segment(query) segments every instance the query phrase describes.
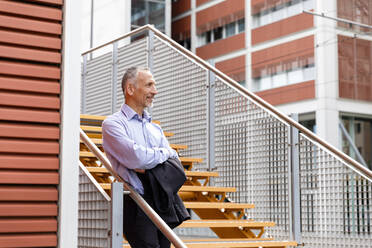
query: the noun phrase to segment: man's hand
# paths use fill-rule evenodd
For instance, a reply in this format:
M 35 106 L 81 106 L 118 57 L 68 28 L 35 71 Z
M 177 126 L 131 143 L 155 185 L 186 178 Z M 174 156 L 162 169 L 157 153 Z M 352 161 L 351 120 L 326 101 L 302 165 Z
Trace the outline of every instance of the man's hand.
M 145 170 L 143 169 L 136 169 L 134 170 L 138 173 L 140 173 L 144 174 L 145 172 Z

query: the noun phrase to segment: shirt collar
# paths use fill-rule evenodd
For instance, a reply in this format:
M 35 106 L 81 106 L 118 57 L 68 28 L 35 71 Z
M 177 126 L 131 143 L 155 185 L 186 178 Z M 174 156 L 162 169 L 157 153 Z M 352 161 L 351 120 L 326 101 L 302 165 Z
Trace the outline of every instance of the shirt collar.
M 137 118 L 135 119 L 140 120 L 142 119 L 131 107 L 124 103 L 122 106 L 121 110 L 128 119 L 129 120 L 133 119 L 131 118 Z M 144 109 L 143 118 L 145 119 L 149 122 L 151 122 L 152 118 L 149 113 L 145 110 Z

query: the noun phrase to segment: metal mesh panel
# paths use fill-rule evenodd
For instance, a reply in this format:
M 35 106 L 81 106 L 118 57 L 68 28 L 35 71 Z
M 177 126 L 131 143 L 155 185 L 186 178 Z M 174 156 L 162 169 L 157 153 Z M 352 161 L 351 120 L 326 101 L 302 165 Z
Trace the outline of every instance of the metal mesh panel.
M 97 247 L 95 248 L 102 247 L 107 248 L 109 245 L 109 239 L 108 232 L 110 229 L 110 202 L 106 200 L 90 180 L 79 167 L 80 174 L 79 179 L 79 200 L 78 243 L 78 247 L 80 248 Z
M 215 164 L 220 177 L 216 179 L 216 184 L 223 186 L 232 186 L 237 188 L 237 192 L 229 195 L 233 201 L 245 203 L 255 203 L 255 208 L 249 211 L 249 218 L 253 218 L 258 221 L 276 221 L 276 226 L 268 231 L 277 238 L 288 238 L 288 148 L 287 143 L 288 137 L 288 126 L 279 121 L 253 102 L 242 96 L 225 84 L 221 79 L 217 79 L 215 93 Z
M 122 92 L 121 81 L 124 74 L 126 70 L 130 67 L 134 66 L 147 67 L 147 37 L 140 40 L 135 41 L 118 49 L 118 65 L 117 78 L 116 93 L 117 97 L 116 106 L 116 112 L 121 108 L 121 106 L 124 102 L 124 97 Z
M 347 167 L 344 163 L 315 143 L 314 143 L 301 134 L 300 137 L 300 161 L 301 213 L 303 241 L 311 247 L 371 247 L 372 241 L 372 184 Z
M 206 168 L 207 137 L 207 95 L 206 91 L 207 77 L 207 71 L 191 61 L 170 47 L 166 45 L 156 37 L 154 43 L 155 50 L 153 56 L 153 62 L 154 66 L 153 71 L 154 76 L 157 83 L 158 94 L 156 97 L 152 111 L 154 119 L 161 121 L 162 128 L 166 131 L 175 132 L 174 136 L 169 138 L 170 143 L 188 145 L 187 149 L 181 152 L 183 156 L 189 156 L 203 158 L 203 163 L 194 165 L 197 168 Z
M 103 115 L 107 115 L 111 113 L 111 99 L 112 85 L 111 81 L 112 63 L 112 52 L 106 54 L 92 59 L 87 61 L 87 69 L 85 90 L 86 90 L 85 102 L 86 106 L 86 114 Z

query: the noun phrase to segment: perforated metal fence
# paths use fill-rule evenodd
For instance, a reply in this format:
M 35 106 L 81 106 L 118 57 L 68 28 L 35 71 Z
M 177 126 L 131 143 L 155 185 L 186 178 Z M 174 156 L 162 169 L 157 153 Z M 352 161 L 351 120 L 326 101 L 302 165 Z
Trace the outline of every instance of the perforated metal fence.
M 256 104 L 229 87 L 222 79 L 216 79 L 215 94 L 215 165 L 220 176 L 216 181 L 217 185 L 236 187 L 238 192 L 228 194 L 234 202 L 247 202 L 255 204 L 255 208 L 248 211 L 248 217 L 262 221 L 274 221 L 277 225 L 268 232 L 278 238 L 288 238 L 288 131 L 288 126 L 278 120 Z
M 84 108 L 83 112 L 87 114 L 103 115 L 107 115 L 111 113 L 112 89 L 111 85 L 112 69 L 112 53 L 108 53 L 87 61 L 85 75 L 83 75 L 83 79 L 85 76 L 85 80 L 83 90 Z
M 186 144 L 189 148 L 181 151 L 182 155 L 188 157 L 195 157 L 202 158 L 203 162 L 196 165 L 196 169 L 206 168 L 207 164 L 207 93 L 206 89 L 207 81 L 207 71 L 191 61 L 187 58 L 155 37 L 154 41 L 153 64 L 153 73 L 157 83 L 158 94 L 154 102 L 154 106 L 152 110 L 153 118 L 161 121 L 161 125 L 164 130 L 175 133 L 173 137 L 168 138 L 170 142 L 176 144 Z
M 362 177 L 351 169 L 343 162 L 334 156 L 325 149 L 301 134 L 300 137 L 300 157 L 301 201 L 301 216 L 303 241 L 307 244 L 311 244 L 311 247 L 372 247 L 372 183 Z
M 372 247 L 372 183 L 353 170 L 337 156 L 316 142 L 301 133 L 298 144 L 292 140 L 293 129 L 287 122 L 240 91 L 232 88 L 230 83 L 218 77 L 213 81 L 209 70 L 156 36 L 152 41 L 147 38 L 120 48 L 118 64 L 116 110 L 120 106 L 123 100 L 119 81 L 124 70 L 136 60 L 136 65 L 151 65 L 159 93 L 156 97 L 152 114 L 154 118 L 160 121 L 164 130 L 176 133 L 169 139 L 171 143 L 188 145 L 188 149 L 182 152 L 182 156 L 199 157 L 205 161 L 195 169 L 205 169 L 210 167 L 218 171 L 220 176 L 213 182 L 219 186 L 231 186 L 237 188 L 237 192 L 228 195 L 229 199 L 236 202 L 255 203 L 255 208 L 248 211 L 248 217 L 258 221 L 274 221 L 276 226 L 267 230 L 267 236 L 273 236 L 277 239 L 288 239 L 291 232 L 292 209 L 290 196 L 293 179 L 290 172 L 293 168 L 293 159 L 297 156 L 300 182 L 298 187 L 300 200 L 299 211 L 299 227 L 305 247 Z M 299 154 L 293 153 L 292 147 L 299 148 Z M 179 231 L 183 235 L 193 235 L 185 231 Z M 212 147 L 208 145 L 209 141 L 213 141 Z
M 109 247 L 109 230 L 111 229 L 110 225 L 110 202 L 97 188 L 89 177 L 85 173 L 81 168 L 79 171 L 79 192 L 78 235 L 78 248 L 105 248 Z
M 121 84 L 122 78 L 125 72 L 129 67 L 134 66 L 147 67 L 148 65 L 147 55 L 148 55 L 147 47 L 148 37 L 143 38 L 135 41 L 124 46 L 119 46 L 118 51 L 117 69 L 116 94 L 117 95 L 116 102 L 116 109 L 112 112 L 118 111 L 121 107 L 124 102 L 124 97 Z

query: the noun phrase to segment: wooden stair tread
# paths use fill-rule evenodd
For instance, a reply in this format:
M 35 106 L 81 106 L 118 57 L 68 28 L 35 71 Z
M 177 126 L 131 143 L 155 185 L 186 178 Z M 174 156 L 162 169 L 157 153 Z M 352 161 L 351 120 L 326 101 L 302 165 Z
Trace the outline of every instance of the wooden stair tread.
M 254 208 L 254 204 L 241 203 L 223 202 L 184 202 L 186 208 L 197 209 L 243 209 L 249 209 Z
M 108 117 L 106 116 L 94 115 L 84 114 L 80 114 L 80 119 L 83 120 L 87 120 L 102 121 L 106 119 Z
M 174 136 L 174 133 L 170 132 L 164 132 L 165 137 L 169 137 Z
M 80 157 L 88 158 L 92 158 L 96 157 L 92 152 L 84 151 L 80 151 L 79 154 Z
M 186 176 L 191 177 L 217 177 L 219 176 L 218 172 L 201 171 L 185 171 Z
M 183 162 L 190 162 L 195 163 L 193 162 L 199 163 L 203 161 L 203 159 L 201 158 L 183 157 L 180 157 L 180 161 Z
M 86 167 L 89 172 L 92 173 L 109 173 L 109 171 L 104 167 Z
M 170 147 L 173 149 L 186 149 L 189 147 L 187 145 L 175 144 L 170 144 Z
M 205 241 L 185 242 L 188 248 L 202 248 L 206 247 L 221 248 L 228 248 L 239 247 L 244 248 L 256 248 L 260 247 L 263 248 L 267 248 L 271 247 L 275 248 L 291 246 L 296 246 L 297 244 L 296 242 L 290 241 L 263 241 L 248 240 L 244 241 Z
M 255 228 L 270 227 L 275 226 L 275 222 L 260 222 L 244 220 L 222 219 L 218 219 L 210 220 L 202 219 L 200 220 L 188 220 L 184 222 L 179 226 L 180 228 L 191 227 L 210 227 L 214 228 L 215 227 L 246 227 Z
M 183 242 L 216 242 L 223 241 L 221 242 L 232 241 L 269 241 L 274 239 L 271 237 L 267 238 L 198 238 L 182 239 Z
M 216 242 L 211 241 L 209 241 L 204 242 L 188 242 L 184 243 L 186 244 L 188 248 L 203 248 L 207 247 L 218 248 L 231 248 L 235 247 L 246 248 L 271 248 L 269 247 L 277 248 L 281 247 L 282 248 L 290 246 L 296 246 L 297 244 L 296 242 L 290 241 L 214 241 Z
M 192 241 L 184 240 L 185 245 L 189 248 L 231 248 L 260 248 L 258 247 L 265 248 L 271 248 L 269 247 L 278 248 L 282 248 L 290 246 L 297 246 L 297 243 L 293 241 L 285 241 L 263 240 L 254 240 L 246 239 L 226 240 L 222 239 L 220 240 L 216 240 L 206 241 Z M 124 243 L 122 247 L 125 248 L 130 248 L 129 244 Z M 173 244 L 171 247 L 174 248 Z
M 191 186 L 185 185 L 181 187 L 179 191 L 182 192 L 222 192 L 236 192 L 236 188 L 232 187 L 222 187 L 204 186 Z
M 83 131 L 88 132 L 94 132 L 101 133 L 102 131 L 102 127 L 98 126 L 82 125 L 80 125 L 80 127 Z

